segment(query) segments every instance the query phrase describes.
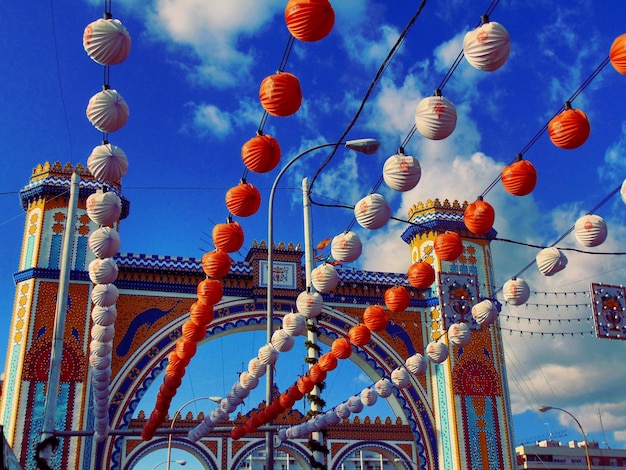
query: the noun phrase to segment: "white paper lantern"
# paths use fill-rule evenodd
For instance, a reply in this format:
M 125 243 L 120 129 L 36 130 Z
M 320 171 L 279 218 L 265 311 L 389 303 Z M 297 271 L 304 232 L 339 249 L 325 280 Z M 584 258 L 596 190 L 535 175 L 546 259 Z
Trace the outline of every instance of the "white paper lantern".
M 626 179 L 625 179 L 622 184 L 620 191 L 620 195 L 622 200 L 625 205 L 626 203 Z
M 520 278 L 514 278 L 505 282 L 502 290 L 505 301 L 511 305 L 522 305 L 530 298 L 530 289 L 526 281 Z
M 302 334 L 306 329 L 306 317 L 300 313 L 291 312 L 286 314 L 283 318 L 282 323 L 282 329 L 284 330 L 292 336 L 298 336 Z
M 122 206 L 121 199 L 113 192 L 105 192 L 98 190 L 89 196 L 86 201 L 86 207 L 88 215 L 96 224 L 106 226 L 111 225 L 118 220 L 121 214 Z
M 83 36 L 83 47 L 91 59 L 100 64 L 106 66 L 110 66 L 118 64 L 124 61 L 127 57 L 130 51 L 131 45 L 131 38 L 129 33 L 123 24 L 117 19 L 98 19 L 87 26 L 84 31 Z
M 96 381 L 101 382 L 108 382 L 111 377 L 112 371 L 111 367 L 101 370 L 93 370 L 92 373 L 92 383 L 95 383 Z
M 441 140 L 446 138 L 454 131 L 456 124 L 457 116 L 455 107 L 449 100 L 442 96 L 437 95 L 422 99 L 416 108 L 415 119 L 416 127 L 422 136 L 431 140 Z
M 376 403 L 378 395 L 377 395 L 376 391 L 370 388 L 366 388 L 361 391 L 360 396 L 361 402 L 366 406 L 372 406 Z
M 112 350 L 112 342 L 104 342 L 92 340 L 89 346 L 89 350 L 90 354 L 98 356 L 107 356 L 111 354 Z
M 91 336 L 92 340 L 104 342 L 108 342 L 113 340 L 114 336 L 115 329 L 114 325 L 103 326 L 95 324 L 91 329 Z
M 330 410 L 325 413 L 326 419 L 327 424 L 330 426 L 339 424 L 341 421 L 341 419 L 337 414 L 335 410 Z
M 480 26 L 472 31 L 466 33 L 463 43 L 463 49 L 464 55 L 468 62 L 476 69 L 489 72 L 497 70 L 505 63 L 509 56 L 510 52 L 510 38 L 508 33 L 504 27 L 498 23 L 492 21 L 490 22 L 485 22 Z
M 587 214 L 578 219 L 575 224 L 574 233 L 577 241 L 582 245 L 586 247 L 592 247 L 597 246 L 603 243 L 607 236 L 607 227 L 603 218 L 594 214 Z
M 347 400 L 346 404 L 351 413 L 360 413 L 362 410 L 364 406 L 362 400 L 361 402 L 360 396 L 352 396 Z
M 248 366 L 248 370 L 249 374 L 256 378 L 260 378 L 266 373 L 267 369 L 267 365 L 261 362 L 261 361 L 257 356 L 249 361 Z
M 108 356 L 99 356 L 94 354 L 90 354 L 89 358 L 89 362 L 91 366 L 95 369 L 104 369 L 108 368 L 111 364 L 111 356 L 107 355 Z
M 449 352 L 448 348 L 444 342 L 433 341 L 428 344 L 426 348 L 426 354 L 431 361 L 437 364 L 441 364 L 443 362 L 448 358 Z
M 287 429 L 285 428 L 281 428 L 280 430 L 279 428 L 277 435 L 281 442 L 285 442 L 287 439 Z
M 341 262 L 348 263 L 355 261 L 361 255 L 362 249 L 362 244 L 358 236 L 353 231 L 348 231 L 334 237 L 331 243 L 331 254 L 334 259 Z
M 402 389 L 408 387 L 410 383 L 410 377 L 408 371 L 404 368 L 397 368 L 392 371 L 391 376 L 391 380 L 395 386 Z
M 96 284 L 93 288 L 91 295 L 91 299 L 93 303 L 97 306 L 105 307 L 109 307 L 115 304 L 119 296 L 119 292 L 117 288 L 114 284 Z
M 109 378 L 105 378 L 107 379 L 92 379 L 92 389 L 95 391 L 109 393 L 109 384 L 110 386 Z
M 539 270 L 544 276 L 551 276 L 559 272 L 565 268 L 568 261 L 566 256 L 561 251 L 554 247 L 549 247 L 541 250 L 536 256 L 536 263 Z
M 250 390 L 243 388 L 240 382 L 235 382 L 232 387 L 231 389 L 233 394 L 243 400 L 244 399 L 249 395 L 250 391 Z
M 298 296 L 296 300 L 296 306 L 298 311 L 307 318 L 315 318 L 322 312 L 324 304 L 322 296 L 318 292 L 314 292 L 302 291 Z
M 271 339 L 271 343 L 278 352 L 285 352 L 290 351 L 293 347 L 295 342 L 294 337 L 290 335 L 283 329 L 279 329 L 274 332 Z
M 225 398 L 221 400 L 220 405 L 221 410 L 229 414 L 236 410 L 239 403 L 235 404 Z
M 425 373 L 427 367 L 427 363 L 425 358 L 421 354 L 417 353 L 408 358 L 405 362 L 406 367 L 408 371 L 415 375 L 420 375 Z
M 344 419 L 348 418 L 351 414 L 351 412 L 347 405 L 347 403 L 342 403 L 338 405 L 337 405 L 335 409 L 336 414 L 342 419 Z
M 278 357 L 279 353 L 274 347 L 271 343 L 263 346 L 258 350 L 258 357 L 261 363 L 268 365 L 269 364 L 275 364 Z
M 388 398 L 392 394 L 393 390 L 393 385 L 389 379 L 385 378 L 380 378 L 375 384 L 375 389 L 377 394 L 382 398 Z
M 127 104 L 122 97 L 116 90 L 110 89 L 106 89 L 90 97 L 86 112 L 87 117 L 94 127 L 104 133 L 112 133 L 122 128 L 127 122 L 129 115 L 129 109 Z
M 117 279 L 118 273 L 118 266 L 112 258 L 106 258 L 104 259 L 95 259 L 89 264 L 88 269 L 90 280 L 95 284 L 111 284 Z
M 489 325 L 493 323 L 497 319 L 498 313 L 497 307 L 495 305 L 491 300 L 486 299 L 474 305 L 471 310 L 472 316 L 476 322 L 480 325 Z
M 383 169 L 383 178 L 386 184 L 392 189 L 402 192 L 408 191 L 414 188 L 420 180 L 421 176 L 421 167 L 418 160 L 414 157 L 400 152 L 389 157 L 384 164 Z
M 215 407 L 210 413 L 209 417 L 211 422 L 216 425 L 226 421 L 229 417 L 227 413 L 219 407 Z
M 323 263 L 312 270 L 311 275 L 311 281 L 315 289 L 320 292 L 325 293 L 333 291 L 336 287 L 339 281 L 339 277 L 335 268 L 332 264 L 327 263 Z
M 115 229 L 108 227 L 100 227 L 89 236 L 88 245 L 97 258 L 110 258 L 117 254 L 120 248 L 120 238 L 118 233 Z
M 467 323 L 453 323 L 448 329 L 448 339 L 450 344 L 459 346 L 463 346 L 469 343 L 471 336 L 471 331 Z
M 357 221 L 362 227 L 371 230 L 379 229 L 387 223 L 392 214 L 391 208 L 385 198 L 381 195 L 376 193 L 372 193 L 361 199 L 354 207 L 354 214 Z
M 115 305 L 112 305 L 107 307 L 97 306 L 97 305 L 92 308 L 91 317 L 94 323 L 99 325 L 106 326 L 114 324 L 117 316 L 117 311 Z
M 320 424 L 315 418 L 311 418 L 306 423 L 307 430 L 309 434 L 312 433 L 319 431 L 321 429 Z
M 128 169 L 128 162 L 127 157 L 122 149 L 114 145 L 107 143 L 94 148 L 87 160 L 87 167 L 96 180 L 111 182 L 119 182 L 126 173 Z

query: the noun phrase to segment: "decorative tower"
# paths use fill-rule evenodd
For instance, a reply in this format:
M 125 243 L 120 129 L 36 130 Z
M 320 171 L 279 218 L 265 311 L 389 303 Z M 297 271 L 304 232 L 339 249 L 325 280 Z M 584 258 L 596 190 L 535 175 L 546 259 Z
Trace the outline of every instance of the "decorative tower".
M 464 212 L 467 205 L 436 200 L 414 205 L 409 212 L 410 226 L 401 237 L 411 246 L 412 262 L 425 261 L 433 266 L 437 274 L 434 295 L 439 297 L 439 305 L 433 308 L 428 326 L 429 341 L 445 344 L 449 349 L 449 359 L 431 368 L 428 383 L 436 423 L 439 463 L 439 468 L 443 470 L 515 469 L 515 458 L 511 415 L 502 342 L 498 321 L 490 325 L 479 325 L 472 316 L 472 306 L 488 298 L 496 306 L 493 281 L 493 266 L 489 241 L 497 235 L 494 230 L 479 236 L 469 232 L 464 223 Z M 444 261 L 438 258 L 434 249 L 435 239 L 444 232 L 456 232 L 463 241 L 463 253 L 453 261 Z M 451 344 L 448 335 L 449 326 L 463 322 L 468 327 L 472 338 L 463 346 Z
M 88 266 L 94 256 L 88 248 L 88 237 L 97 227 L 86 213 L 86 198 L 101 186 L 82 165 L 62 165 L 58 163 L 39 165 L 34 169 L 29 183 L 20 192 L 22 207 L 27 212 L 19 268 L 15 275 L 16 293 L 6 361 L 4 386 L 0 411 L 3 427 L 7 440 L 22 463 L 32 464 L 35 447 L 41 436 L 46 394 L 54 392 L 47 389 L 52 342 L 55 322 L 55 306 L 59 284 L 63 239 L 66 232 L 70 182 L 73 172 L 81 177 L 73 240 L 69 256 L 70 280 L 65 318 L 64 339 L 57 410 L 55 417 L 55 429 L 89 429 L 90 410 L 89 368 L 86 354 L 90 337 L 90 291 L 92 285 L 88 276 Z M 55 456 L 55 466 L 59 468 L 76 468 L 76 462 L 90 442 L 68 439 L 62 439 L 60 450 Z M 129 206 L 128 201 L 122 198 L 122 218 L 127 217 Z M 120 193 L 120 186 L 110 186 L 109 190 Z M 67 452 L 71 444 L 73 452 Z

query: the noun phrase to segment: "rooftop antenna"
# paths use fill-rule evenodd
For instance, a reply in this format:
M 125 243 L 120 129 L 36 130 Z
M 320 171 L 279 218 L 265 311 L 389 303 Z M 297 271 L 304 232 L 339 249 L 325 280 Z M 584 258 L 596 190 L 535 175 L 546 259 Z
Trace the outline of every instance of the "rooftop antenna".
M 550 429 L 550 426 L 548 422 L 544 422 L 544 426 L 546 426 L 548 433 L 549 439 L 552 440 L 552 433 Z
M 598 408 L 598 413 L 601 430 L 602 431 L 603 443 L 607 449 L 610 449 L 610 447 L 607 443 L 604 429 L 602 420 L 602 416 L 601 411 L 599 406 Z

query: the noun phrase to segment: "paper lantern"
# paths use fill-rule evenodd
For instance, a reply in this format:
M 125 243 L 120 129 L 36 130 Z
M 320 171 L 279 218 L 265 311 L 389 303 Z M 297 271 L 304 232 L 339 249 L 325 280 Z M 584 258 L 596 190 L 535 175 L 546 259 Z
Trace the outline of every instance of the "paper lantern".
M 561 271 L 566 267 L 568 260 L 564 253 L 554 247 L 547 247 L 536 254 L 536 263 L 539 270 L 544 276 L 551 276 Z
M 241 151 L 241 155 L 244 165 L 251 171 L 258 173 L 266 173 L 274 169 L 280 161 L 281 155 L 281 151 L 279 143 L 275 138 L 268 134 L 264 134 L 260 133 L 246 142 L 242 147 Z
M 453 104 L 447 99 L 440 95 L 436 95 L 422 99 L 416 108 L 415 118 L 416 128 L 421 135 L 431 140 L 442 140 L 449 136 L 455 129 L 457 117 L 456 110 Z
M 334 290 L 339 282 L 339 278 L 336 270 L 334 266 L 328 263 L 323 263 L 312 270 L 311 275 L 311 282 L 316 290 L 323 293 L 328 293 Z
M 391 376 L 391 380 L 396 387 L 401 388 L 407 388 L 410 383 L 410 377 L 408 371 L 404 368 L 397 368 L 392 371 Z
M 296 300 L 296 306 L 298 311 L 307 318 L 314 318 L 318 316 L 322 311 L 324 306 L 323 298 L 319 293 L 315 292 L 303 291 L 298 296 Z
M 448 337 L 449 343 L 453 345 L 462 346 L 468 344 L 471 338 L 471 332 L 469 326 L 465 323 L 455 323 L 449 326 L 447 333 Z
M 506 281 L 502 289 L 503 295 L 506 302 L 512 305 L 521 305 L 525 303 L 528 299 L 530 295 L 530 290 L 528 284 L 523 279 L 519 278 L 513 278 L 507 281 Z
M 499 313 L 497 307 L 490 299 L 486 299 L 474 305 L 471 310 L 472 316 L 476 322 L 480 325 L 489 325 L 495 322 Z
M 326 371 L 321 368 L 318 364 L 313 364 L 310 368 L 308 372 L 308 375 L 311 380 L 316 384 L 322 383 L 326 378 L 327 374 Z
M 228 221 L 230 222 L 216 224 L 212 231 L 212 237 L 215 248 L 223 252 L 230 253 L 238 251 L 243 246 L 244 240 L 244 233 L 241 226 L 238 222 Z
M 259 380 L 258 378 L 253 376 L 249 373 L 245 371 L 240 374 L 239 382 L 243 389 L 251 390 L 257 387 L 258 385 Z
M 609 55 L 610 61 L 616 71 L 623 75 L 626 75 L 626 34 L 622 34 L 615 39 L 611 46 Z
M 346 231 L 334 237 L 331 243 L 331 254 L 334 259 L 340 262 L 350 263 L 358 259 L 362 251 L 362 244 L 358 236 L 353 231 Z
M 183 337 L 194 342 L 198 342 L 204 339 L 206 335 L 206 327 L 203 325 L 199 325 L 191 320 L 187 320 L 189 321 L 184 322 L 181 329 Z
M 286 393 L 280 395 L 279 400 L 279 401 L 281 405 L 285 410 L 289 409 L 294 405 L 295 401 L 295 400 Z
M 250 183 L 242 182 L 227 191 L 225 201 L 226 199 L 226 205 L 231 214 L 240 217 L 247 217 L 256 213 L 260 207 L 261 201 L 261 196 L 259 190 Z
M 295 342 L 294 337 L 290 335 L 284 329 L 280 329 L 275 331 L 272 335 L 271 339 L 271 343 L 278 352 L 285 352 L 290 351 L 293 347 Z
M 296 385 L 292 385 L 287 391 L 287 393 L 292 399 L 297 401 L 298 400 L 302 399 L 304 396 L 304 392 L 301 392 L 297 385 L 296 383 Z
M 106 66 L 111 66 L 116 65 L 124 61 L 127 57 L 131 48 L 131 38 L 129 32 L 121 22 L 117 19 L 103 18 L 88 24 L 83 33 L 83 47 L 91 59 L 100 64 Z
M 176 380 L 181 379 L 181 383 L 186 371 L 184 367 L 173 366 L 172 364 L 167 364 L 165 372 L 167 377 L 171 379 Z
M 275 364 L 279 354 L 278 350 L 270 343 L 259 348 L 258 353 L 258 357 L 261 362 L 262 363 L 267 365 L 270 364 L 272 365 Z
M 393 389 L 393 385 L 389 379 L 383 377 L 376 382 L 374 386 L 377 394 L 382 398 L 387 398 L 392 395 Z
M 184 369 L 190 362 L 191 358 L 189 357 L 183 357 L 179 356 L 175 348 L 168 356 L 168 365 L 171 365 L 175 367 L 182 368 Z
M 225 398 L 223 399 L 222 399 L 220 403 L 220 407 L 223 411 L 227 413 L 231 413 L 237 409 L 238 403 L 234 403 Z
M 114 325 L 117 315 L 116 307 L 113 305 L 105 307 L 95 305 L 91 312 L 91 317 L 94 323 L 100 325 L 105 326 Z
M 337 367 L 338 363 L 338 358 L 331 353 L 333 352 L 328 352 L 320 356 L 317 363 L 322 370 L 327 372 L 333 370 Z
M 284 16 L 287 27 L 294 38 L 306 42 L 313 42 L 321 40 L 329 34 L 333 27 L 335 19 L 335 14 L 333 8 L 328 0 L 289 0 L 285 8 Z
M 574 234 L 577 242 L 586 247 L 593 247 L 602 244 L 605 240 L 608 233 L 606 224 L 603 218 L 594 214 L 585 214 L 576 221 L 574 229 Z
M 433 341 L 428 344 L 426 348 L 426 354 L 431 361 L 437 364 L 440 364 L 445 361 L 448 357 L 449 351 L 445 343 L 441 342 Z
M 307 376 L 302 376 L 298 379 L 297 384 L 297 386 L 299 391 L 304 394 L 310 393 L 313 389 L 315 385 L 313 381 Z
M 230 434 L 231 438 L 236 441 L 242 438 L 246 435 L 246 431 L 244 426 L 236 426 L 231 430 Z
M 335 410 L 330 410 L 325 413 L 327 423 L 329 426 L 333 426 L 339 424 L 341 421 L 341 419 L 337 414 Z
M 381 306 L 377 305 L 373 305 L 366 308 L 363 315 L 363 322 L 366 327 L 371 331 L 376 332 L 384 331 L 388 325 L 389 319 L 387 312 Z
M 89 247 L 96 257 L 101 258 L 109 258 L 114 256 L 118 253 L 121 243 L 119 235 L 115 229 L 108 227 L 100 227 L 89 236 L 88 243 Z
M 390 188 L 401 192 L 405 192 L 414 188 L 420 180 L 421 176 L 421 168 L 419 162 L 415 157 L 406 155 L 400 151 L 398 153 L 389 157 L 385 162 L 383 168 L 383 178 L 385 182 Z
M 236 396 L 243 400 L 244 399 L 249 395 L 250 391 L 243 388 L 239 382 L 240 381 L 236 381 L 231 388 L 232 393 Z
M 262 362 L 258 357 L 255 357 L 250 360 L 248 364 L 248 370 L 249 374 L 256 378 L 260 378 L 266 373 L 267 369 L 267 365 Z
M 510 38 L 508 33 L 503 26 L 484 17 L 482 25 L 470 32 L 466 33 L 463 43 L 463 49 L 464 55 L 470 65 L 479 70 L 490 72 L 497 70 L 505 63 L 509 56 L 510 52 Z
M 214 310 L 212 305 L 208 303 L 198 302 L 194 302 L 190 307 L 190 320 L 197 325 L 207 327 L 205 326 L 209 325 L 214 318 Z
M 128 162 L 127 157 L 122 149 L 114 145 L 107 143 L 94 148 L 87 160 L 87 167 L 96 180 L 112 182 L 119 182 L 126 173 L 128 169 Z
M 232 260 L 227 253 L 219 250 L 215 250 L 210 252 L 205 253 L 202 258 L 202 268 L 206 275 L 214 279 L 220 279 L 227 275 L 230 271 Z
M 566 102 L 564 111 L 552 119 L 548 125 L 548 131 L 550 139 L 555 146 L 564 149 L 574 149 L 583 145 L 589 136 L 590 132 L 590 124 L 586 115 L 583 111 L 571 108 L 571 104 Z
M 362 403 L 366 406 L 372 406 L 376 403 L 378 396 L 376 392 L 370 388 L 366 388 L 361 391 L 360 395 L 360 399 Z
M 364 325 L 358 324 L 349 329 L 348 333 L 348 337 L 350 341 L 354 346 L 361 347 L 366 345 L 370 342 L 371 338 L 371 333 L 369 329 Z
M 347 403 L 342 403 L 338 405 L 337 405 L 335 409 L 335 413 L 342 419 L 345 419 L 349 417 L 351 413 L 350 409 L 348 408 Z
M 384 300 L 385 304 L 390 311 L 395 313 L 402 312 L 406 310 L 410 304 L 410 293 L 405 287 L 401 286 L 395 286 L 386 290 L 384 294 Z
M 347 400 L 346 404 L 351 413 L 360 413 L 362 410 L 364 405 L 360 398 L 360 396 L 352 396 Z
M 626 179 L 625 179 L 620 189 L 620 195 L 622 200 L 626 205 Z
M 91 299 L 93 303 L 97 306 L 104 307 L 109 307 L 115 304 L 119 296 L 119 292 L 117 288 L 114 284 L 96 284 L 93 288 L 91 295 Z
M 284 330 L 292 336 L 298 336 L 304 333 L 306 329 L 306 317 L 300 313 L 295 313 L 291 312 L 286 314 L 283 318 L 282 323 L 282 329 Z
M 90 97 L 86 112 L 86 116 L 95 128 L 104 133 L 112 133 L 122 128 L 127 122 L 129 115 L 129 109 L 127 104 L 122 97 L 116 90 L 110 89 L 106 89 Z
M 294 114 L 300 108 L 302 101 L 302 93 L 299 82 L 296 76 L 290 73 L 284 72 L 279 72 L 265 78 L 260 85 L 259 95 L 262 106 L 269 115 L 280 117 L 286 117 Z
M 434 243 L 434 249 L 435 253 L 440 260 L 447 261 L 454 261 L 463 253 L 464 249 L 461 237 L 455 232 L 447 231 L 436 236 Z
M 95 259 L 88 265 L 89 279 L 95 284 L 108 284 L 116 281 L 118 274 L 118 266 L 112 258 L 106 258 L 104 259 Z
M 522 160 L 520 155 L 518 160 L 504 168 L 501 173 L 502 183 L 505 190 L 511 194 L 517 196 L 524 196 L 532 192 L 536 186 L 537 178 L 537 173 L 535 168 L 532 163 L 527 160 Z
M 86 201 L 86 206 L 87 214 L 94 223 L 105 226 L 111 225 L 118 220 L 121 214 L 122 206 L 121 199 L 113 192 L 103 192 L 102 190 L 98 190 L 90 195 L 89 195 Z
M 112 342 L 104 342 L 92 340 L 90 343 L 89 348 L 90 353 L 95 355 L 102 356 L 110 355 L 112 351 Z
M 495 218 L 495 212 L 492 206 L 481 198 L 472 203 L 468 204 L 464 212 L 464 223 L 469 231 L 477 235 L 482 235 L 488 233 L 492 228 Z
M 177 339 L 176 344 L 176 352 L 179 357 L 184 358 L 192 358 L 195 354 L 197 350 L 197 345 L 195 341 L 191 341 L 182 337 Z
M 414 287 L 418 289 L 426 289 L 430 287 L 435 280 L 435 269 L 428 263 L 423 261 L 419 261 L 412 264 L 409 268 L 407 275 L 409 283 Z
M 197 294 L 198 300 L 202 303 L 210 305 L 215 305 L 222 299 L 223 295 L 223 286 L 221 281 L 216 279 L 212 279 L 208 278 L 198 283 L 197 288 Z
M 345 359 L 349 357 L 352 353 L 352 347 L 350 341 L 346 338 L 338 338 L 333 341 L 331 348 L 331 353 L 338 359 Z
M 220 407 L 215 407 L 210 413 L 208 417 L 213 424 L 217 425 L 224 422 L 228 419 L 228 414 L 221 409 Z
M 422 354 L 416 353 L 405 360 L 405 366 L 409 372 L 415 375 L 421 375 L 425 373 L 427 366 L 426 360 Z
M 391 208 L 385 198 L 381 195 L 376 193 L 372 193 L 361 199 L 354 207 L 354 214 L 357 221 L 363 228 L 374 230 L 383 227 L 388 221 L 392 215 Z

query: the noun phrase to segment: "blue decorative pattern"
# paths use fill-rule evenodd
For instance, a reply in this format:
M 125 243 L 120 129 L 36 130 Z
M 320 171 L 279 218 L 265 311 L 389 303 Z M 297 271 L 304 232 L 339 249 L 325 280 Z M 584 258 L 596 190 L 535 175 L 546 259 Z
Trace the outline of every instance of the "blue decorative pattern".
M 451 440 L 450 423 L 448 417 L 447 392 L 445 372 L 443 365 L 439 364 L 435 366 L 436 370 L 436 377 L 438 393 L 437 394 L 439 408 L 438 413 L 441 425 L 441 445 L 444 463 L 444 469 L 452 469 L 453 462 Z

